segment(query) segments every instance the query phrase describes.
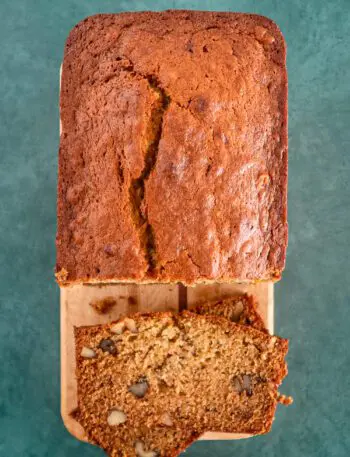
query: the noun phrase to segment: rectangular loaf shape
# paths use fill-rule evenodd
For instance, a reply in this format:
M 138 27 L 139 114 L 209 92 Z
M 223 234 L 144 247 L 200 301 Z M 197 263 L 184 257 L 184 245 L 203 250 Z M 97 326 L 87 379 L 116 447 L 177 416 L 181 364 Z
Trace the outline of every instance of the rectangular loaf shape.
M 69 34 L 64 54 L 60 103 L 62 127 L 59 156 L 57 254 L 56 276 L 60 285 L 85 282 L 181 282 L 185 283 L 278 280 L 284 267 L 287 241 L 286 195 L 287 189 L 287 86 L 285 45 L 281 32 L 271 20 L 257 15 L 190 11 L 166 11 L 101 15 L 90 17 L 79 23 Z

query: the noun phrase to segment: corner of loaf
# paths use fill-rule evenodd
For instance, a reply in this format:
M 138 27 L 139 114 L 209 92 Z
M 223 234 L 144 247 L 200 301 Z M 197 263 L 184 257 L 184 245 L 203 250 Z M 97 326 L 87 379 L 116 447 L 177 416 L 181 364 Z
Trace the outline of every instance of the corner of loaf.
M 61 131 L 59 152 L 57 254 L 56 276 L 61 285 L 86 282 L 182 282 L 188 285 L 209 282 L 250 282 L 279 280 L 284 268 L 287 243 L 287 86 L 285 42 L 276 24 L 268 18 L 252 14 L 170 10 L 162 12 L 148 12 L 94 15 L 80 22 L 69 34 L 64 55 L 60 97 Z

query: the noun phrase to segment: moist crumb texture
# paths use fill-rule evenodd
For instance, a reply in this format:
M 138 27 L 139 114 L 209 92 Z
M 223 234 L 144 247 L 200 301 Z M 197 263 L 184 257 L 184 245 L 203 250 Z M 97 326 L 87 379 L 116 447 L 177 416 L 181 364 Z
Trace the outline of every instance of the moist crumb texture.
M 284 267 L 287 238 L 286 202 L 287 168 L 287 87 L 284 40 L 277 26 L 268 19 L 257 15 L 186 11 L 167 11 L 159 13 L 131 13 L 93 16 L 79 23 L 68 36 L 64 55 L 60 103 L 62 127 L 59 156 L 57 259 L 56 274 L 59 283 L 116 281 L 196 283 L 206 281 L 250 281 L 278 279 Z
M 139 314 L 109 325 L 75 328 L 78 395 L 78 407 L 76 418 L 84 428 L 89 440 L 99 445 L 111 456 L 175 456 L 206 431 L 258 434 L 265 433 L 270 430 L 279 396 L 277 389 L 287 371 L 284 359 L 288 348 L 287 340 L 272 336 L 247 326 L 238 325 L 224 318 L 210 315 L 197 315 L 187 311 L 179 315 L 169 313 Z

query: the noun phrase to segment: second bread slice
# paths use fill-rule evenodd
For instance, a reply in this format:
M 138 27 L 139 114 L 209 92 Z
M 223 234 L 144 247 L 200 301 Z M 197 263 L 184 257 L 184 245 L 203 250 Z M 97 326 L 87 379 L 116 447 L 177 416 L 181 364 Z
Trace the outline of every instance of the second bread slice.
M 245 294 L 243 295 L 228 297 L 214 301 L 201 303 L 191 309 L 191 312 L 203 315 L 214 315 L 223 317 L 232 322 L 242 325 L 246 325 L 266 333 L 268 332 L 262 319 L 257 310 L 256 302 L 253 296 Z

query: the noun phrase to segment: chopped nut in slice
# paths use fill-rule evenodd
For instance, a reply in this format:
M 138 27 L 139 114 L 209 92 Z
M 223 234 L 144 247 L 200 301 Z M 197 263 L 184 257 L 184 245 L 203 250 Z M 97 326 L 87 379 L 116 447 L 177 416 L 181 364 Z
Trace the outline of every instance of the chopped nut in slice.
M 94 350 L 90 348 L 84 346 L 82 349 L 81 354 L 82 357 L 87 358 L 95 358 L 96 356 L 96 354 Z
M 113 354 L 117 353 L 117 349 L 113 340 L 109 339 L 102 339 L 100 342 L 98 347 L 104 352 L 109 352 L 107 353 Z
M 256 26 L 255 29 L 255 35 L 258 41 L 259 41 L 264 44 L 272 44 L 275 40 L 275 38 L 271 35 L 268 32 L 265 28 L 260 26 Z
M 153 450 L 147 451 L 144 449 L 144 445 L 142 441 L 136 441 L 135 446 L 136 455 L 139 457 L 157 457 L 159 456 L 159 452 Z
M 118 322 L 111 327 L 110 329 L 112 333 L 120 335 L 121 334 L 124 332 L 126 326 L 124 321 L 120 322 Z
M 122 424 L 126 422 L 127 418 L 126 414 L 122 411 L 120 410 L 115 409 L 111 410 L 108 416 L 107 421 L 110 426 L 114 426 Z
M 126 318 L 124 322 L 125 322 L 126 327 L 129 331 L 133 333 L 137 333 L 138 332 L 135 321 L 133 320 L 134 319 Z
M 235 391 L 240 394 L 241 393 L 245 391 L 249 397 L 250 396 L 251 396 L 253 392 L 252 391 L 252 380 L 250 375 L 244 375 L 240 376 L 242 375 L 235 376 L 232 380 L 232 384 L 234 388 Z
M 246 391 L 248 396 L 251 396 L 252 394 L 252 383 L 251 376 L 247 375 L 243 375 L 242 386 L 245 391 Z
M 130 392 L 138 398 L 143 398 L 146 394 L 148 390 L 149 386 L 148 382 L 147 382 L 146 378 L 140 378 L 137 382 L 133 384 L 128 388 L 129 392 Z
M 239 320 L 244 309 L 244 307 L 243 302 L 238 302 L 233 308 L 229 316 L 228 316 L 231 321 L 234 322 L 239 322 Z
M 173 426 L 173 422 L 172 418 L 169 413 L 164 413 L 161 417 L 160 421 L 161 423 L 162 424 L 169 427 Z

